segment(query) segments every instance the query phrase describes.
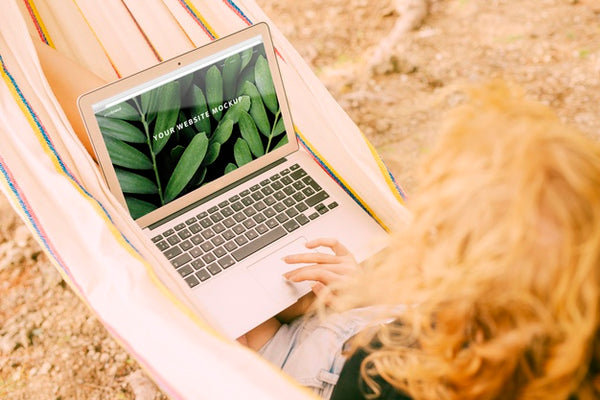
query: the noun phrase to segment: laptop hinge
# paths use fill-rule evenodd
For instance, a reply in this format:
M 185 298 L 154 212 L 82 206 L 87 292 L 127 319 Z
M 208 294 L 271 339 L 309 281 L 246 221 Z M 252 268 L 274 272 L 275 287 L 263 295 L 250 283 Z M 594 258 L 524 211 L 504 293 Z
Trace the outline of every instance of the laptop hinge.
M 195 208 L 223 194 L 265 172 L 285 162 L 287 158 L 280 158 L 274 162 L 256 171 L 221 189 L 193 203 L 170 215 L 148 226 L 148 229 L 152 230 L 184 214 L 190 210 Z

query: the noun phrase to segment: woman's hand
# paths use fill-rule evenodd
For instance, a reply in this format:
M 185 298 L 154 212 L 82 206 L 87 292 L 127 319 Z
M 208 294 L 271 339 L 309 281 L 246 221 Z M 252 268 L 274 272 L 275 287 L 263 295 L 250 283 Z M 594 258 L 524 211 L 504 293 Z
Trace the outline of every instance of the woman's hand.
M 359 270 L 359 266 L 351 253 L 340 243 L 335 239 L 321 238 L 306 243 L 305 246 L 309 249 L 314 249 L 320 247 L 328 247 L 333 251 L 334 255 L 314 252 L 290 255 L 283 258 L 283 261 L 289 264 L 312 264 L 287 272 L 283 276 L 291 282 L 314 281 L 312 289 L 317 296 L 331 296 L 331 285 L 340 283 L 351 278 Z

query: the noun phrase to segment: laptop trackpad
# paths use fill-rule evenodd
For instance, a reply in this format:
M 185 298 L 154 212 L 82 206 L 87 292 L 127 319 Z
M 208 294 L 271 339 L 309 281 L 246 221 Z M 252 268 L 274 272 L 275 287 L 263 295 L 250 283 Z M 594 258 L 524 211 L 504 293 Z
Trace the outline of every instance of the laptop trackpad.
M 293 283 L 286 280 L 282 275 L 286 272 L 299 268 L 308 264 L 287 264 L 281 259 L 288 255 L 301 253 L 314 252 L 314 250 L 307 249 L 304 245 L 307 241 L 305 238 L 301 237 L 277 250 L 248 267 L 248 270 L 257 282 L 266 289 L 268 293 L 280 301 L 291 304 L 299 298 L 311 290 L 309 282 Z

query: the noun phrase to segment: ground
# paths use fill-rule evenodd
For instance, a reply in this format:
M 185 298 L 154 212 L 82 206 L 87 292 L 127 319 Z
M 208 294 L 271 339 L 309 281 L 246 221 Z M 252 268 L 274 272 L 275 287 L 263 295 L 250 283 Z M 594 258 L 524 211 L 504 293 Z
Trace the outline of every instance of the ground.
M 503 78 L 521 86 L 530 97 L 551 105 L 563 119 L 598 141 L 600 135 L 600 0 L 430 0 L 427 14 L 417 28 L 400 36 L 374 61 L 374 55 L 402 15 L 391 0 L 317 0 L 294 1 L 256 0 L 294 45 L 339 102 L 380 152 L 397 179 L 409 194 L 414 187 L 416 162 L 433 141 L 442 114 L 461 100 L 460 90 L 465 84 L 483 82 L 492 78 Z M 156 399 L 164 397 L 149 381 L 133 359 L 113 340 L 61 278 L 4 199 L 0 198 L 0 361 L 0 399 Z

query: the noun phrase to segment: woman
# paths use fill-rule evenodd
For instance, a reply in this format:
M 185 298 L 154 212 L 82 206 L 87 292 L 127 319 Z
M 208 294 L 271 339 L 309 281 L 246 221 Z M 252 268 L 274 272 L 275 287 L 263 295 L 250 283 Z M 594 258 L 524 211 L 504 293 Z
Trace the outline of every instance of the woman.
M 394 243 L 386 253 L 361 270 L 347 250 L 333 239 L 320 239 L 309 243 L 308 248 L 329 247 L 333 254 L 296 254 L 285 259 L 290 263 L 312 264 L 285 275 L 291 281 L 314 281 L 313 288 L 322 300 L 321 309 L 348 310 L 329 315 L 323 321 L 315 318 L 294 319 L 290 324 L 272 319 L 241 340 L 324 397 L 352 398 L 470 399 L 584 399 L 600 398 L 600 341 L 598 307 L 600 301 L 600 151 L 598 145 L 586 140 L 577 132 L 561 124 L 547 107 L 527 101 L 503 85 L 494 83 L 473 94 L 471 102 L 457 110 L 449 118 L 437 146 L 428 154 L 421 173 L 421 185 L 410 201 L 413 219 L 403 232 L 397 234 Z M 100 80 L 40 44 L 38 51 L 45 73 L 67 115 L 84 144 L 87 140 L 74 103 L 76 96 L 101 84 Z M 290 321 L 303 307 L 296 307 L 281 315 L 279 320 Z M 353 338 L 351 357 L 341 354 L 347 339 L 362 331 Z M 66 79 L 64 71 L 71 70 L 79 79 Z M 373 321 L 386 322 L 368 330 Z

